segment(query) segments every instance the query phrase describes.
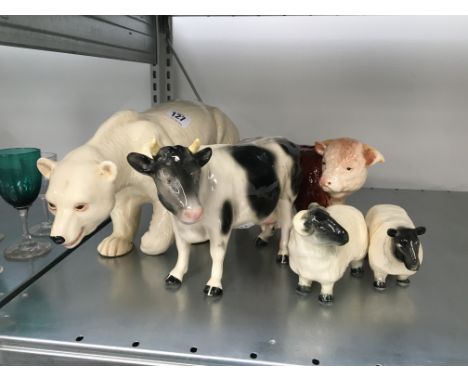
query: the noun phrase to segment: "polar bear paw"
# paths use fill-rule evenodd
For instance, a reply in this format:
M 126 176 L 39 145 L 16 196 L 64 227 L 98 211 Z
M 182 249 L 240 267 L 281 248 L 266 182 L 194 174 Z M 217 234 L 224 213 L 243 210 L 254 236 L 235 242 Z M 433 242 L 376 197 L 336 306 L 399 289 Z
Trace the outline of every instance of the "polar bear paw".
M 109 257 L 116 257 L 121 256 L 127 253 L 132 249 L 133 245 L 131 241 L 112 235 L 111 235 L 102 240 L 98 247 L 98 251 L 102 256 Z
M 142 252 L 148 255 L 160 255 L 164 253 L 168 248 L 173 240 L 164 240 L 164 237 L 152 234 L 151 232 L 147 232 L 142 236 L 141 241 L 140 248 Z

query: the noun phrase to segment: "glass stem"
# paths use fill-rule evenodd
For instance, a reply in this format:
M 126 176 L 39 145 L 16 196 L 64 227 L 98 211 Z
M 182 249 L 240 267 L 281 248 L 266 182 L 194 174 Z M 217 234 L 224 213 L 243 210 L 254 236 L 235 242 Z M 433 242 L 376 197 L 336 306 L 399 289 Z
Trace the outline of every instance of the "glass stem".
M 23 231 L 22 235 L 25 240 L 31 240 L 32 238 L 29 232 L 28 227 L 27 219 L 28 215 L 28 207 L 24 208 L 18 209 L 22 225 L 22 229 Z
M 45 220 L 47 223 L 51 223 L 50 219 L 50 215 L 48 209 L 48 208 L 44 193 L 43 195 L 42 193 L 40 196 L 42 203 L 43 211 L 45 216 Z

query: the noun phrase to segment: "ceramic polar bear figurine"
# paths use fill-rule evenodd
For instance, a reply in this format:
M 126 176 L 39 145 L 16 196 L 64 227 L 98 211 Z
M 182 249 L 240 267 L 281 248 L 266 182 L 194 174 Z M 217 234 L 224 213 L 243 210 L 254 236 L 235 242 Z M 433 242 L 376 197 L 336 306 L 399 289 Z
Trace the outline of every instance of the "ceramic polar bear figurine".
M 299 282 L 296 291 L 300 294 L 307 294 L 311 292 L 311 285 L 314 280 L 321 284 L 321 291 L 319 297 L 320 303 L 329 304 L 333 302 L 333 286 L 343 275 L 347 268 L 351 263 L 351 275 L 359 277 L 362 273 L 362 266 L 368 247 L 368 236 L 366 223 L 363 214 L 354 207 L 346 205 L 333 205 L 327 208 L 321 207 L 316 203 L 312 203 L 307 210 L 300 211 L 293 217 L 293 228 L 291 232 L 289 244 L 290 267 L 299 277 Z
M 145 112 L 125 111 L 118 112 L 105 121 L 89 141 L 67 154 L 63 160 L 56 162 L 43 158 L 38 160 L 38 169 L 50 181 L 46 196 L 50 210 L 55 216 L 51 236 L 54 241 L 68 248 L 76 247 L 84 237 L 92 232 L 110 215 L 113 223 L 113 232 L 99 244 L 98 250 L 101 255 L 110 257 L 123 255 L 132 249 L 132 241 L 138 224 L 141 205 L 148 202 L 152 204 L 153 210 L 151 222 L 148 231 L 142 236 L 140 248 L 144 253 L 154 255 L 163 253 L 173 241 L 173 231 L 168 211 L 162 207 L 158 199 L 155 184 L 151 179 L 134 171 L 127 162 L 126 157 L 131 151 L 151 155 L 152 142 L 158 142 L 163 145 L 188 145 L 198 138 L 205 144 L 226 143 L 230 144 L 239 142 L 239 135 L 237 129 L 230 119 L 217 108 L 189 101 L 174 101 L 157 106 Z
M 423 249 L 418 237 L 426 232 L 425 226 L 416 227 L 404 209 L 400 206 L 387 204 L 373 206 L 366 215 L 366 222 L 368 226 L 369 234 L 369 248 L 368 253 L 370 266 L 374 273 L 374 287 L 379 290 L 383 291 L 386 287 L 386 281 L 387 275 L 397 275 L 397 284 L 404 287 L 409 285 L 409 276 L 413 275 L 419 268 L 423 259 Z

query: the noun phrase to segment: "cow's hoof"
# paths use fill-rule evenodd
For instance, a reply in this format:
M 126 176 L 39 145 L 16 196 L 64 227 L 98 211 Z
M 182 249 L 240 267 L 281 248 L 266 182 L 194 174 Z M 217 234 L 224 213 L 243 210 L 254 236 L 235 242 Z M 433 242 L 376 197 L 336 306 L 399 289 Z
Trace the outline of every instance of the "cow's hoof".
M 267 246 L 268 244 L 268 242 L 264 240 L 259 237 L 257 237 L 255 244 L 257 248 L 263 248 Z
M 171 275 L 168 275 L 165 280 L 166 287 L 173 289 L 177 289 L 181 287 L 182 281 Z
M 296 290 L 296 293 L 302 296 L 306 296 L 310 294 L 312 289 L 311 286 L 306 286 L 298 284 L 295 290 Z
M 213 297 L 219 297 L 223 295 L 223 291 L 221 288 L 209 286 L 210 285 L 206 285 L 203 291 L 206 296 Z
M 319 299 L 319 302 L 325 305 L 330 305 L 332 304 L 334 299 L 333 295 L 329 294 L 319 294 L 318 301 Z
M 277 255 L 276 260 L 277 263 L 280 264 L 288 264 L 289 262 L 289 256 L 287 255 Z
M 410 283 L 410 280 L 408 279 L 402 279 L 404 280 L 397 279 L 397 284 L 401 287 L 408 287 Z
M 358 267 L 360 268 L 351 268 L 351 276 L 358 278 L 362 278 L 363 276 L 364 271 L 362 267 Z
M 381 281 L 374 281 L 373 285 L 376 290 L 380 291 L 384 291 L 386 288 L 386 283 Z

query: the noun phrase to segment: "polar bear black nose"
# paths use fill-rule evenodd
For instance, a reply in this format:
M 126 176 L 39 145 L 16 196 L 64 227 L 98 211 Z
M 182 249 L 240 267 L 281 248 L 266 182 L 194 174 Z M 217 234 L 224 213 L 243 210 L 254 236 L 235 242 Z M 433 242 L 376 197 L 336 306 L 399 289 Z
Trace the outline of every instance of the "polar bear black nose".
M 65 239 L 61 236 L 51 236 L 51 239 L 57 244 L 61 244 L 65 242 Z

